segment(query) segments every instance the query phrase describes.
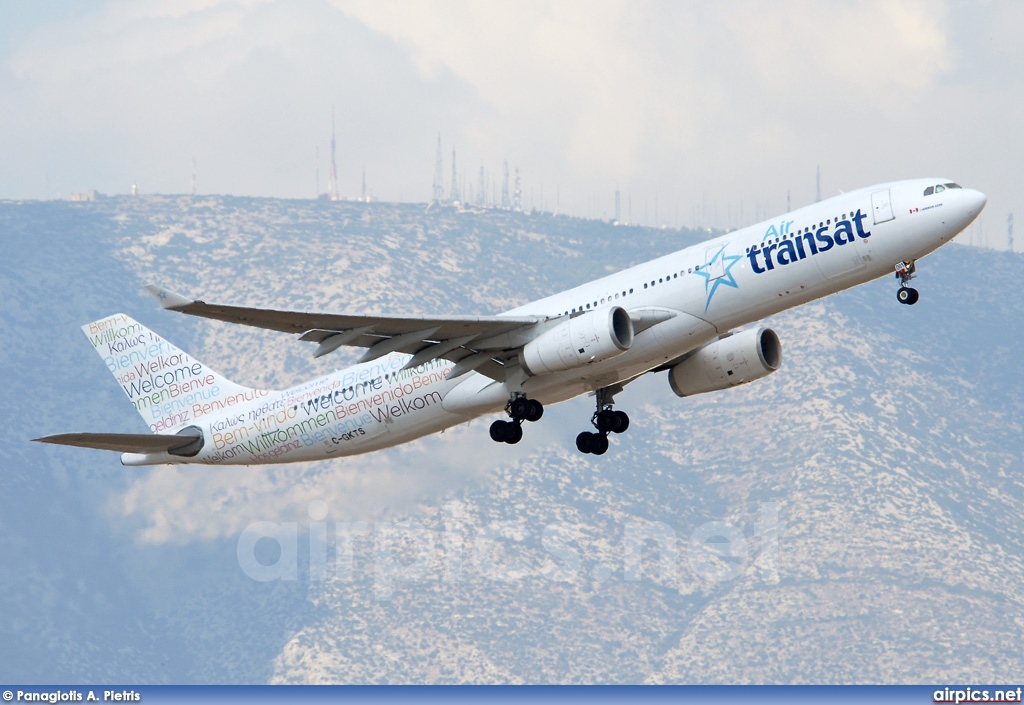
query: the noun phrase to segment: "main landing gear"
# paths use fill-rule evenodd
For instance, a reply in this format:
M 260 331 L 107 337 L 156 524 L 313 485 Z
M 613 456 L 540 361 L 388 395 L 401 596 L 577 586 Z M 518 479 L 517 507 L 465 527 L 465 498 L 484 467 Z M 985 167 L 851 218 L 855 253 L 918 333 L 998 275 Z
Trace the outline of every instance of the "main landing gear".
M 597 393 L 597 409 L 591 420 L 598 432 L 583 432 L 578 435 L 576 441 L 577 450 L 585 454 L 603 455 L 608 449 L 609 445 L 608 437 L 609 433 L 623 433 L 628 429 L 630 421 L 626 413 L 612 408 L 612 394 L 606 389 L 599 389 Z
M 539 401 L 528 398 L 524 395 L 518 394 L 511 398 L 505 409 L 512 421 L 497 420 L 491 424 L 489 432 L 491 439 L 500 443 L 516 444 L 523 438 L 522 421 L 536 422 L 543 416 L 543 405 Z
M 914 259 L 908 262 L 902 261 L 895 265 L 896 276 L 900 281 L 901 285 L 897 292 L 897 299 L 901 304 L 912 305 L 918 301 L 919 297 L 918 291 L 914 288 L 907 286 L 916 275 L 916 265 Z

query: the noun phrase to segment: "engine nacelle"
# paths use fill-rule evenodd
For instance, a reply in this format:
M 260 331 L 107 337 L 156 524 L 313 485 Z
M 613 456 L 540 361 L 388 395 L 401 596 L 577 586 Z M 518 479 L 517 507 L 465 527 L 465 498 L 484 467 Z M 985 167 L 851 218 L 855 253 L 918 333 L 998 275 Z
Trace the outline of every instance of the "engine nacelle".
M 682 397 L 734 387 L 766 376 L 779 368 L 782 358 L 781 343 L 776 333 L 768 327 L 748 330 L 709 343 L 671 369 L 669 375 L 670 384 L 675 394 Z
M 628 350 L 632 344 L 634 336 L 632 320 L 623 308 L 614 306 L 607 309 L 595 311 L 573 318 L 542 334 L 523 347 L 519 362 L 528 374 L 538 375 L 564 371 L 612 358 Z

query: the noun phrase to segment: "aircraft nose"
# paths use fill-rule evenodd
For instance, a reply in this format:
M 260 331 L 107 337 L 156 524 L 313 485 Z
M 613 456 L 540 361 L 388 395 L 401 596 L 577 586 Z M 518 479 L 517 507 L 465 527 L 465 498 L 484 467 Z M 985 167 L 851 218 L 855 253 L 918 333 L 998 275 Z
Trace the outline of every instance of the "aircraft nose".
M 964 189 L 964 194 L 967 200 L 968 205 L 972 214 L 977 214 L 983 209 L 987 202 L 987 196 L 983 193 L 977 190 L 971 189 Z

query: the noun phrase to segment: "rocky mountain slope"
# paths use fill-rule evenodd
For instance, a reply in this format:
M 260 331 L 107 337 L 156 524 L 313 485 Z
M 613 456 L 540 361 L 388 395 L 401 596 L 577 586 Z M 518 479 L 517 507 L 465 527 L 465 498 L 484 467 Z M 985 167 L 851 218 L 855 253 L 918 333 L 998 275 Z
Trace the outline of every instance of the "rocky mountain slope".
M 1024 632 L 1024 484 L 1022 480 L 1022 381 L 1015 359 L 1024 326 L 1024 305 L 1004 293 L 1024 272 L 1021 257 L 952 245 L 921 262 L 918 306 L 898 306 L 893 281 L 878 281 L 769 320 L 784 342 L 783 370 L 746 388 L 684 400 L 674 397 L 663 374 L 639 380 L 616 399 L 634 423 L 604 457 L 578 455 L 571 442 L 588 421 L 593 400 L 579 399 L 551 408 L 516 448 L 490 443 L 485 419 L 400 448 L 330 463 L 264 468 L 122 469 L 114 454 L 30 445 L 28 438 L 71 430 L 143 431 L 143 425 L 77 329 L 85 322 L 123 310 L 240 383 L 278 387 L 352 361 L 342 352 L 314 362 L 311 347 L 285 336 L 162 313 L 141 288 L 151 281 L 211 300 L 255 305 L 359 311 L 492 313 L 698 241 L 699 234 L 622 227 L 543 214 L 219 197 L 151 197 L 79 203 L 0 203 L 3 398 L 0 437 L 0 605 L 10 618 L 0 629 L 0 679 L 10 682 L 900 682 L 1012 680 L 1024 664 L 1018 647 Z M 238 556 L 240 536 L 256 521 L 297 523 L 297 579 L 260 582 L 249 577 Z M 265 539 L 256 555 L 271 564 L 282 554 Z M 327 571 L 318 568 L 321 524 L 327 535 Z

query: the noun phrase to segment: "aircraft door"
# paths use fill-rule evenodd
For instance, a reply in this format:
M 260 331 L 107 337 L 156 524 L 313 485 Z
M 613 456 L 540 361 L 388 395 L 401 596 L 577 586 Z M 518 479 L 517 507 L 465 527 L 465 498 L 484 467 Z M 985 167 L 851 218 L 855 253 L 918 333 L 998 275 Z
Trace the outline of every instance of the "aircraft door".
M 872 207 L 874 215 L 874 224 L 882 223 L 894 219 L 889 189 L 876 191 L 871 194 Z
M 724 243 L 720 246 L 712 247 L 706 249 L 704 270 L 708 273 L 708 281 L 712 281 L 724 275 L 724 250 L 728 243 Z

